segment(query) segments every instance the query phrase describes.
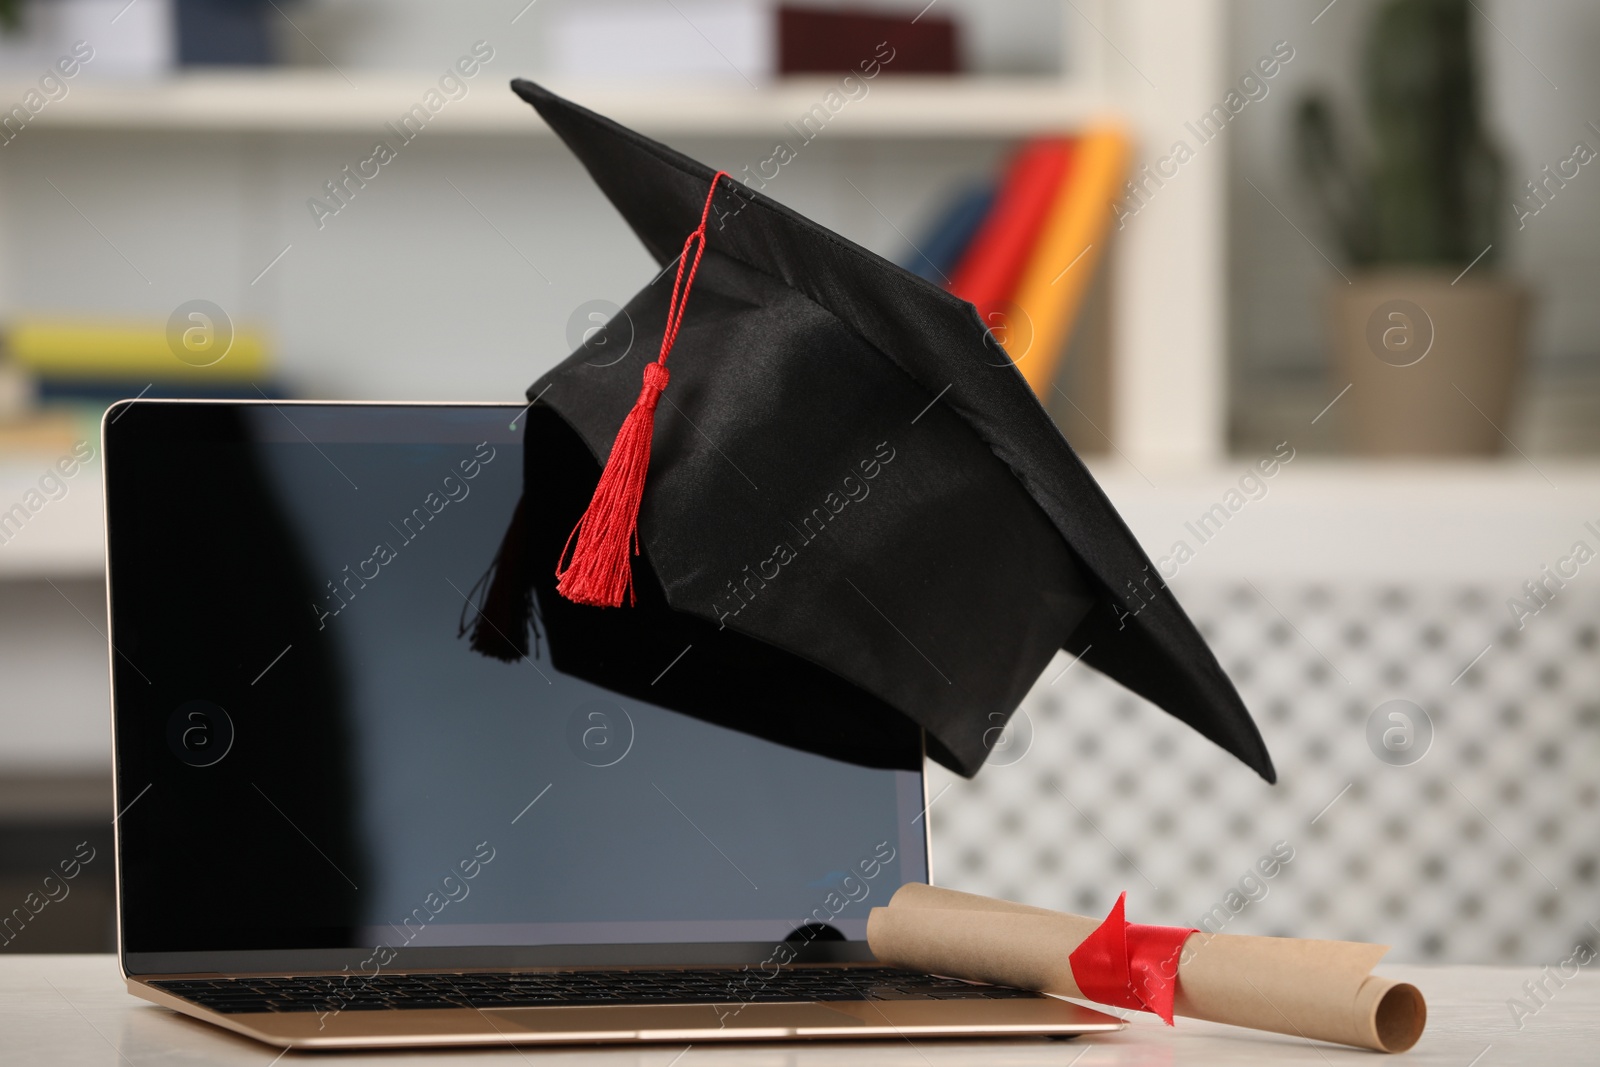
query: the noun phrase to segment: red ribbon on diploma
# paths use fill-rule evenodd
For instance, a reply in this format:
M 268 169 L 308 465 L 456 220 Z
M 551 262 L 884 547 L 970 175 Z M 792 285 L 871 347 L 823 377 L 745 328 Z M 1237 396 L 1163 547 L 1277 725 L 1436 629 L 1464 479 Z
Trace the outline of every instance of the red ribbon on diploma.
M 1177 958 L 1189 936 L 1198 929 L 1135 924 L 1125 922 L 1125 892 L 1120 895 L 1104 922 L 1068 956 L 1074 980 L 1086 998 L 1101 1004 L 1156 1013 L 1168 1026 L 1173 1025 L 1173 1010 L 1177 979 Z

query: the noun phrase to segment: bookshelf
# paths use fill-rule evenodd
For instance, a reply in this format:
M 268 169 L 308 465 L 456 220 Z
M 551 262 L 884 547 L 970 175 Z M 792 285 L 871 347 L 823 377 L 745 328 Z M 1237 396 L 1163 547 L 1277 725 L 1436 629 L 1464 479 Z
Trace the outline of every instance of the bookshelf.
M 62 104 L 45 108 L 31 123 L 40 130 L 105 131 L 242 132 L 282 134 L 375 133 L 415 104 L 428 83 L 421 75 L 355 72 L 353 84 L 336 73 L 296 68 L 260 71 L 186 73 L 142 84 L 80 84 Z M 959 78 L 901 76 L 875 80 L 865 98 L 871 106 L 853 107 L 836 131 L 842 138 L 1020 136 L 1043 129 L 1070 128 L 1106 116 L 1113 109 L 1104 94 L 1089 86 L 1063 85 L 1049 78 L 971 76 Z M 553 83 L 550 87 L 621 123 L 658 136 L 768 137 L 804 112 L 837 83 L 837 79 L 805 76 L 758 88 L 726 87 L 648 89 Z M 554 134 L 530 117 L 527 106 L 505 89 L 506 79 L 484 73 L 463 98 L 450 102 L 430 125 L 429 133 L 547 139 Z M 21 98 L 32 86 L 0 81 L 0 99 Z
M 81 82 L 40 112 L 0 159 L 0 311 L 93 311 L 161 319 L 182 300 L 205 296 L 275 336 L 285 371 L 313 395 L 394 399 L 511 396 L 567 350 L 562 324 L 582 298 L 626 299 L 649 263 L 554 137 L 503 86 L 520 68 L 509 54 L 439 113 L 394 171 L 321 232 L 307 218 L 305 201 L 416 101 L 431 77 L 353 67 L 190 73 L 142 83 Z M 831 123 L 799 174 L 773 194 L 879 252 L 894 255 L 955 179 L 988 171 L 1018 137 L 1111 119 L 1131 130 L 1137 162 L 1150 146 L 1163 146 L 1227 84 L 1224 1 L 1062 0 L 1061 76 L 881 77 Z M 1116 236 L 1107 288 L 1109 433 L 1117 453 L 1141 467 L 1209 469 L 1225 454 L 1225 155 L 1219 150 L 1194 161 Z M 835 79 L 802 77 L 769 85 L 648 89 L 552 82 L 553 88 L 646 133 L 678 143 L 711 162 L 744 160 L 818 100 Z M 50 520 L 59 530 L 0 548 L 0 575 L 100 573 L 99 509 L 80 505 L 86 484 Z M 26 86 L 0 80 L 0 100 L 18 98 Z

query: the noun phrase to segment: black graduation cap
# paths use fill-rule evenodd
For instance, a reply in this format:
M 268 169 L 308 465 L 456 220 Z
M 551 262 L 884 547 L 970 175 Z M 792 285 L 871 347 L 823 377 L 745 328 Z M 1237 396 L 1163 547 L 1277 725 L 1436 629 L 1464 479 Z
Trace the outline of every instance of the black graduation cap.
M 489 574 L 473 647 L 508 660 L 528 653 L 528 614 L 537 614 L 555 664 L 657 703 L 842 758 L 894 764 L 906 729 L 925 728 L 929 755 L 967 777 L 977 772 L 1013 711 L 1060 648 L 1156 703 L 1274 781 L 1271 759 L 1235 688 L 1110 503 L 969 304 L 715 170 L 521 79 L 511 84 L 568 145 L 664 270 L 624 308 L 635 337 L 624 359 L 581 348 L 531 386 L 524 501 Z

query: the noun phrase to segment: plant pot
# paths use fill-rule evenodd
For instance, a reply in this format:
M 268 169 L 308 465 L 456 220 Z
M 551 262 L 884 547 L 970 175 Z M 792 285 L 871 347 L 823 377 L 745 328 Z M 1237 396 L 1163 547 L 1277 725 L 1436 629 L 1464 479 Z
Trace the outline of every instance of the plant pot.
M 1366 456 L 1461 456 L 1494 454 L 1504 449 L 1515 384 L 1523 360 L 1530 296 L 1518 282 L 1486 272 L 1457 279 L 1455 273 L 1424 270 L 1380 270 L 1357 275 L 1350 284 L 1336 284 L 1330 298 L 1334 347 L 1334 393 L 1350 386 L 1335 409 L 1350 451 Z

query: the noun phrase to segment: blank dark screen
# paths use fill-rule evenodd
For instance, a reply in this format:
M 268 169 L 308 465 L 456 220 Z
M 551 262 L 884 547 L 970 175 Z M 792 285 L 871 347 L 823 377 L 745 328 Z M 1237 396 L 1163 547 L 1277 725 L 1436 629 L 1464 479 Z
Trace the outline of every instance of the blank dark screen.
M 801 751 L 634 698 L 556 669 L 549 651 L 564 635 L 542 631 L 528 657 L 510 664 L 475 653 L 460 632 L 522 491 L 524 452 L 518 406 L 139 405 L 113 411 L 106 452 L 124 949 L 131 952 L 431 946 L 758 941 L 781 939 L 802 922 L 825 920 L 851 939 L 863 938 L 866 914 L 904 881 L 926 877 L 920 775 Z M 684 665 L 618 646 L 585 657 L 639 683 Z M 761 692 L 748 693 L 748 715 L 763 715 Z

